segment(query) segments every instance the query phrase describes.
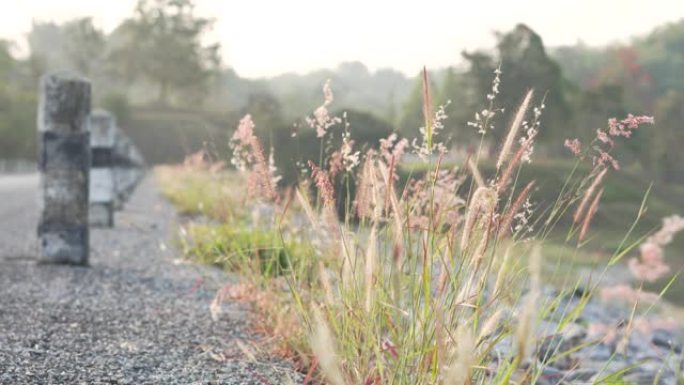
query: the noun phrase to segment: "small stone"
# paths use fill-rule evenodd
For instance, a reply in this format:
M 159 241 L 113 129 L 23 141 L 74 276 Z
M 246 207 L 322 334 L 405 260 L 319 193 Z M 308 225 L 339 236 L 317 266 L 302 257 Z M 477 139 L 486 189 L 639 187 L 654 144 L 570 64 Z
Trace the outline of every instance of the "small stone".
M 657 346 L 665 349 L 669 351 L 672 351 L 678 354 L 682 352 L 683 339 L 682 336 L 679 336 L 668 330 L 662 329 L 658 329 L 654 331 L 652 338 L 652 343 Z

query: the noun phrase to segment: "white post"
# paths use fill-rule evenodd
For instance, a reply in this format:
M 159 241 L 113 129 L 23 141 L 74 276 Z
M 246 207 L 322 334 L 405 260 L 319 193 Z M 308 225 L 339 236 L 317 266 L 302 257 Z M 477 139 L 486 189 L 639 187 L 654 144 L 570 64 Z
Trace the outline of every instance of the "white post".
M 90 117 L 90 139 L 92 158 L 90 177 L 90 208 L 89 221 L 90 225 L 112 227 L 114 223 L 114 198 L 115 194 L 114 175 L 112 161 L 113 151 L 116 135 L 116 121 L 112 114 L 103 110 L 94 110 Z

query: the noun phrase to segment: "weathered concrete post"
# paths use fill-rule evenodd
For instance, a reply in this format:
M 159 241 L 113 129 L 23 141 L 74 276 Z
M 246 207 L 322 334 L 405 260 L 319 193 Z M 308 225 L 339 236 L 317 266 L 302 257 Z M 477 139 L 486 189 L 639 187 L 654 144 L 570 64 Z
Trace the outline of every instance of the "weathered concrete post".
M 88 81 L 71 73 L 59 72 L 44 75 L 41 81 L 40 101 L 38 115 L 38 123 L 40 155 L 41 183 L 43 198 L 43 208 L 38 230 L 40 249 L 39 262 L 87 265 L 89 253 L 88 204 L 90 158 L 90 143 L 88 125 L 91 101 L 91 87 Z
M 112 227 L 114 223 L 114 200 L 115 192 L 113 162 L 113 149 L 116 137 L 116 121 L 112 114 L 103 110 L 94 110 L 90 117 L 90 142 L 91 148 L 90 193 L 89 223 L 93 226 L 103 226 Z

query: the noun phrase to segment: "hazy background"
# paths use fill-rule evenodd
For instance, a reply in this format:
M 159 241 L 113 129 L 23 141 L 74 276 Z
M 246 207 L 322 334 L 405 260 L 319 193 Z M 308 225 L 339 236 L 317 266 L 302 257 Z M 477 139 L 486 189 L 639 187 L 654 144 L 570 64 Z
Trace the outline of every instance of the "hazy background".
M 534 106 L 545 105 L 533 163 L 525 167 L 520 178 L 538 180 L 535 198 L 540 208 L 553 202 L 575 160 L 562 145 L 567 137 L 589 142 L 611 117 L 623 118 L 629 114 L 655 116 L 656 124 L 637 131 L 632 139 L 618 143 L 616 154 L 622 169 L 608 178 L 600 209 L 596 216 L 594 232 L 604 243 L 596 252 L 613 251 L 650 186 L 649 209 L 637 230 L 645 232 L 658 226 L 663 216 L 684 212 L 684 3 L 679 1 L 560 1 L 477 2 L 257 1 L 132 0 L 100 2 L 80 0 L 3 2 L 0 32 L 0 165 L 35 162 L 37 93 L 40 75 L 55 70 L 74 70 L 92 80 L 94 105 L 114 112 L 122 129 L 132 138 L 150 165 L 182 161 L 187 154 L 205 148 L 217 159 L 230 159 L 228 142 L 241 116 L 252 114 L 260 140 L 273 149 L 283 185 L 297 182 L 299 162 L 319 158 L 320 147 L 338 147 L 343 124 L 331 129 L 332 135 L 323 144 L 304 120 L 323 102 L 322 85 L 330 78 L 335 97 L 331 112 L 347 116 L 356 150 L 368 149 L 393 132 L 413 139 L 423 123 L 420 70 L 424 64 L 429 69 L 435 105 L 444 105 L 447 116 L 441 138 L 452 151 L 444 165 L 455 164 L 480 141 L 475 129 L 466 124 L 487 106 L 495 69 L 503 70 L 496 106 L 505 110 L 483 144 L 495 153 L 511 115 L 528 89 L 535 88 Z M 684 242 L 678 243 L 674 267 L 684 268 Z M 420 171 L 408 158 L 402 165 L 402 176 Z M 671 291 L 673 298 L 684 299 L 684 284 Z M 484 158 L 480 165 L 485 173 L 493 171 L 492 161 Z
M 485 106 L 495 69 L 500 65 L 503 73 L 498 105 L 510 112 L 527 89 L 536 88 L 538 105 L 546 98 L 538 155 L 557 154 L 565 137 L 589 138 L 611 116 L 622 117 L 628 113 L 656 115 L 658 128 L 626 144 L 624 165 L 636 173 L 645 172 L 661 182 L 678 182 L 684 179 L 683 158 L 677 150 L 683 136 L 681 122 L 684 79 L 684 5 L 674 1 L 639 2 L 635 1 L 581 1 L 549 3 L 543 1 L 503 2 L 492 4 L 429 1 L 396 3 L 359 1 L 223 2 L 180 0 L 131 0 L 108 2 L 73 0 L 58 2 L 31 0 L 7 4 L 0 18 L 0 149 L 3 158 L 34 160 L 36 92 L 39 77 L 45 72 L 64 69 L 77 71 L 93 80 L 95 106 L 112 109 L 151 163 L 180 161 L 185 154 L 209 145 L 219 157 L 227 155 L 226 143 L 238 119 L 247 112 L 254 116 L 261 139 L 275 145 L 278 161 L 286 175 L 294 174 L 291 165 L 319 147 L 312 131 L 301 122 L 321 103 L 321 85 L 331 78 L 336 97 L 333 110 L 347 112 L 359 145 L 371 145 L 394 130 L 413 138 L 422 122 L 419 72 L 424 64 L 429 68 L 436 104 L 448 104 L 445 137 L 455 149 L 465 149 L 478 138 L 466 123 Z M 502 128 L 490 134 L 492 149 L 503 133 Z
M 488 47 L 494 43 L 493 30 L 509 30 L 519 23 L 525 23 L 541 35 L 549 46 L 574 44 L 580 41 L 593 46 L 628 41 L 631 37 L 646 33 L 658 25 L 676 20 L 684 14 L 683 2 L 668 0 L 643 1 L 635 0 L 585 0 L 554 2 L 540 0 L 473 2 L 435 0 L 417 1 L 376 1 L 350 0 L 343 2 L 312 0 L 274 1 L 263 0 L 245 1 L 205 1 L 196 2 L 196 14 L 217 19 L 213 29 L 206 37 L 221 42 L 221 52 L 226 64 L 245 77 L 273 76 L 286 72 L 302 73 L 325 67 L 331 68 L 343 61 L 361 61 L 372 70 L 389 66 L 412 76 L 423 64 L 433 68 L 452 65 L 459 60 L 461 50 Z M 12 1 L 2 0 L 3 9 L 10 10 L 0 15 L 0 37 L 13 40 L 18 44 L 23 55 L 27 53 L 24 37 L 31 30 L 33 22 L 53 21 L 59 23 L 80 17 L 92 17 L 94 26 L 109 34 L 126 18 L 130 16 L 137 0 L 96 1 L 84 0 L 47 1 L 43 0 Z

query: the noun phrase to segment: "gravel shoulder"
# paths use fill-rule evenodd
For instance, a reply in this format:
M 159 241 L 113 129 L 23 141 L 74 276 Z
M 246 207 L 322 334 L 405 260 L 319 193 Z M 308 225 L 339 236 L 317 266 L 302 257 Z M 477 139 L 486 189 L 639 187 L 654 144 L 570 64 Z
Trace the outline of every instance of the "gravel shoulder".
M 266 362 L 249 359 L 238 346 L 238 341 L 254 342 L 259 339 L 247 332 L 248 312 L 238 304 L 225 304 L 219 321 L 211 320 L 209 305 L 217 290 L 231 279 L 215 268 L 180 262 L 172 243 L 176 214 L 169 204 L 161 197 L 152 176 L 147 176 L 122 212 L 117 213 L 115 229 L 91 229 L 91 266 L 86 268 L 35 264 L 35 227 L 37 215 L 35 182 L 16 188 L 0 180 L 0 212 L 13 212 L 11 216 L 3 215 L 0 221 L 0 384 L 276 384 L 297 383 L 298 374 L 293 372 L 286 363 L 271 361 Z

